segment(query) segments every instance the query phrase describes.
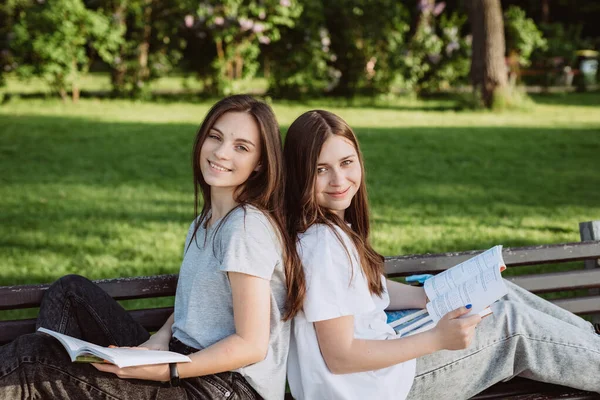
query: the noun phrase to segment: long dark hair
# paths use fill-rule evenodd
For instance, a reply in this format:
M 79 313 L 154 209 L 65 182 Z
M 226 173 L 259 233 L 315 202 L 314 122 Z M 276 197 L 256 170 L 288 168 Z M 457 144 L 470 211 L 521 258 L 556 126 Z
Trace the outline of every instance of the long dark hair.
M 249 95 L 234 95 L 225 98 L 216 103 L 209 111 L 196 134 L 192 154 L 192 162 L 194 185 L 194 211 L 196 223 L 192 237 L 195 238 L 200 224 L 205 223 L 211 208 L 211 187 L 206 182 L 202 174 L 199 161 L 201 149 L 212 127 L 221 116 L 228 112 L 241 112 L 250 114 L 256 122 L 260 133 L 261 156 L 259 162 L 261 168 L 251 174 L 247 180 L 234 191 L 234 199 L 240 206 L 251 205 L 264 212 L 279 233 L 282 249 L 283 261 L 285 265 L 288 303 L 286 313 L 290 312 L 289 300 L 296 289 L 293 279 L 293 272 L 288 269 L 297 262 L 298 256 L 285 228 L 284 193 L 283 194 L 284 180 L 281 134 L 276 118 L 271 108 L 265 103 Z M 198 214 L 200 192 L 204 202 Z M 233 209 L 221 221 L 225 221 Z
M 286 208 L 286 224 L 292 243 L 297 244 L 298 234 L 304 232 L 312 225 L 320 223 L 332 227 L 336 226 L 343 230 L 352 240 L 358 252 L 363 272 L 367 280 L 370 292 L 380 296 L 384 291 L 381 276 L 384 272 L 383 257 L 373 249 L 369 241 L 370 226 L 369 222 L 368 205 L 363 158 L 355 134 L 344 120 L 332 113 L 322 110 L 312 110 L 303 114 L 294 121 L 287 132 L 284 149 L 284 157 L 286 169 L 286 188 L 285 192 Z M 318 205 L 315 190 L 318 160 L 323 144 L 331 135 L 338 135 L 347 139 L 354 145 L 362 171 L 362 178 L 359 188 L 346 212 L 343 220 L 334 213 Z M 302 304 L 306 289 L 306 284 L 301 265 L 294 265 L 296 275 L 303 273 L 298 283 L 299 289 L 290 304 Z

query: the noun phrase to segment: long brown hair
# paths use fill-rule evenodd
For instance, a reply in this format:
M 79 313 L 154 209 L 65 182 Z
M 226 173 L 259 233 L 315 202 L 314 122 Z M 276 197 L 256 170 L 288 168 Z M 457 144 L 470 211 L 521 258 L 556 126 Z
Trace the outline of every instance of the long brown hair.
M 370 226 L 369 222 L 367 194 L 363 159 L 355 134 L 344 120 L 332 113 L 322 110 L 312 110 L 303 114 L 294 121 L 287 132 L 284 148 L 284 157 L 286 169 L 286 186 L 285 195 L 287 216 L 286 220 L 288 232 L 294 244 L 297 244 L 298 234 L 304 232 L 314 224 L 325 224 L 332 228 L 336 226 L 343 230 L 352 240 L 358 252 L 363 272 L 367 280 L 370 292 L 380 296 L 384 290 L 380 275 L 384 274 L 383 257 L 373 249 L 369 241 Z M 343 220 L 334 213 L 318 205 L 315 190 L 318 160 L 323 144 L 331 135 L 339 135 L 349 140 L 355 147 L 362 172 L 362 179 L 358 190 L 346 212 Z M 295 299 L 290 303 L 295 305 L 300 304 L 300 308 L 295 309 L 296 313 L 300 309 L 305 295 L 306 285 L 301 265 L 294 265 L 302 274 L 298 284 L 299 288 Z M 338 234 L 338 239 L 343 243 Z
M 293 279 L 294 273 L 290 268 L 298 263 L 298 256 L 285 228 L 284 193 L 283 194 L 284 180 L 281 134 L 276 118 L 271 108 L 265 103 L 260 101 L 249 95 L 234 95 L 225 98 L 216 103 L 208 112 L 196 135 L 192 153 L 192 163 L 194 183 L 194 211 L 196 223 L 192 237 L 195 238 L 200 224 L 205 223 L 211 208 L 211 187 L 205 181 L 200 168 L 200 154 L 202 146 L 215 122 L 223 115 L 228 112 L 241 112 L 250 114 L 256 122 L 260 132 L 261 154 L 259 162 L 261 168 L 257 171 L 253 172 L 247 180 L 234 191 L 234 199 L 240 206 L 251 205 L 264 212 L 279 233 L 282 249 L 283 260 L 285 267 L 288 303 L 286 307 L 285 319 L 289 319 L 288 315 L 290 309 L 289 302 L 296 290 L 295 283 Z M 204 201 L 200 213 L 198 213 L 200 192 Z M 231 210 L 221 221 L 219 225 L 223 223 L 233 210 Z

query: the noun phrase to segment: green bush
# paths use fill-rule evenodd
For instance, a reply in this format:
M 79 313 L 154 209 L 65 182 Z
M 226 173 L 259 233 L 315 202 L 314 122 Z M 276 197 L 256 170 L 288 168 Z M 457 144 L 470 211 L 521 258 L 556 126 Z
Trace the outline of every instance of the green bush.
M 40 2 L 21 11 L 14 27 L 14 41 L 10 44 L 17 64 L 16 71 L 19 76 L 26 79 L 32 76 L 39 76 L 45 80 L 59 93 L 63 99 L 67 99 L 67 90 L 71 89 L 74 101 L 78 99 L 80 76 L 88 71 L 91 62 L 88 52 L 88 46 L 92 48 L 104 62 L 110 64 L 114 62 L 116 52 L 121 43 L 122 33 L 117 27 L 111 26 L 110 20 L 101 14 L 85 8 L 82 0 L 54 0 L 47 2 Z
M 527 18 L 524 10 L 516 6 L 510 6 L 504 13 L 504 19 L 506 38 L 506 44 L 507 54 L 513 52 L 517 54 L 520 65 L 526 67 L 531 64 L 531 56 L 534 51 L 539 50 L 543 51 L 547 49 L 548 44 L 542 33 L 531 18 Z

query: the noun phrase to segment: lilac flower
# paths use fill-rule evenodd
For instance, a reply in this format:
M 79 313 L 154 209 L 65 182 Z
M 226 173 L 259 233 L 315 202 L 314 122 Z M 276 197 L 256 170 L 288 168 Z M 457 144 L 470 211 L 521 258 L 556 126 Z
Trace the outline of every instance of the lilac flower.
M 245 18 L 240 18 L 238 21 L 242 30 L 242 31 L 246 31 L 252 29 L 254 23 L 252 20 Z
M 427 57 L 429 61 L 433 64 L 436 64 L 440 62 L 441 58 L 442 57 L 438 54 L 429 54 Z
M 330 38 L 328 37 L 323 37 L 321 40 L 321 44 L 326 47 L 330 45 L 331 43 Z
M 417 6 L 417 7 L 421 12 L 425 12 L 430 11 L 431 3 L 430 5 L 430 0 L 420 0 Z
M 445 33 L 447 37 L 452 38 L 456 38 L 458 35 L 458 28 L 455 26 L 451 26 L 453 27 L 448 27 L 444 29 L 444 33 Z
M 445 49 L 447 55 L 450 56 L 454 51 L 459 49 L 460 47 L 459 43 L 455 41 L 453 41 L 448 44 Z
M 270 43 L 271 41 L 271 39 L 269 37 L 265 36 L 259 36 L 259 41 L 261 44 L 265 44 L 265 45 Z
M 445 2 L 440 2 L 435 5 L 432 12 L 434 16 L 437 16 L 441 14 L 445 8 L 446 4 Z
M 190 28 L 193 26 L 194 21 L 194 17 L 191 15 L 186 15 L 184 18 L 185 27 Z
M 219 16 L 217 17 L 215 17 L 214 20 L 215 25 L 216 25 L 220 26 L 224 24 L 225 21 L 223 17 Z
M 261 33 L 265 31 L 266 29 L 265 25 L 261 23 L 255 23 L 253 27 L 252 28 L 253 32 L 257 33 Z
M 291 5 L 291 1 L 289 0 L 280 0 L 280 5 L 284 7 L 290 7 Z
M 365 67 L 366 73 L 369 79 L 371 79 L 375 74 L 375 66 L 377 61 L 376 57 L 371 57 L 369 61 L 367 63 Z
M 260 11 L 259 16 L 258 14 L 259 19 L 264 20 L 266 17 L 266 13 L 264 11 Z

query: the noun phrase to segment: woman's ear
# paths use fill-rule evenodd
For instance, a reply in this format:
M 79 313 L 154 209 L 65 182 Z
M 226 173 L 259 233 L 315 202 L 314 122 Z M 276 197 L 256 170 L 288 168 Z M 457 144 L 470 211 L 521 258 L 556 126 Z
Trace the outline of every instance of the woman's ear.
M 261 163 L 258 163 L 254 170 L 254 172 L 256 172 L 260 171 L 262 166 Z

